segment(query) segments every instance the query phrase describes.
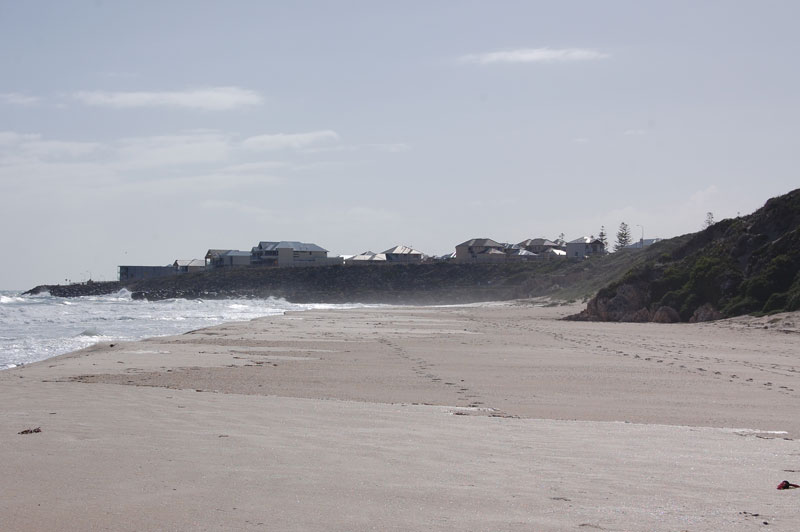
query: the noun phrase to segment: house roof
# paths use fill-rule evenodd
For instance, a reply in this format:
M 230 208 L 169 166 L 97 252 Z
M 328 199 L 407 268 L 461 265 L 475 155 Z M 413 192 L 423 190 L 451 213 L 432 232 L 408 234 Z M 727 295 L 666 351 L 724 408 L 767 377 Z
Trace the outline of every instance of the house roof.
M 599 239 L 595 238 L 596 239 L 592 239 L 589 237 L 584 236 L 576 239 L 572 241 L 568 242 L 568 244 L 588 244 L 598 242 L 598 243 L 602 243 Z
M 491 239 L 485 238 L 475 238 L 462 243 L 455 247 L 467 246 L 470 247 L 487 247 L 502 248 L 503 245 Z
M 205 261 L 201 259 L 190 259 L 186 260 L 178 259 L 173 264 L 174 266 L 181 267 L 187 266 L 188 267 L 205 267 Z
M 327 253 L 329 251 L 313 243 L 304 243 L 296 241 L 282 241 L 278 242 L 268 241 L 259 242 L 258 248 L 265 250 L 271 251 L 279 249 L 284 249 L 288 248 L 296 251 L 319 252 L 323 252 Z
M 543 254 L 556 255 L 561 256 L 566 255 L 566 252 L 562 250 L 553 248 L 549 248 L 542 252 Z
M 209 249 L 204 257 L 209 258 L 216 256 L 219 256 L 231 250 L 227 249 Z
M 236 250 L 228 250 L 221 254 L 221 256 L 247 256 L 247 257 L 251 256 L 251 252 Z
M 422 255 L 422 252 L 419 251 L 407 246 L 402 245 L 398 245 L 394 247 L 387 250 L 382 253 L 385 254 L 396 254 L 417 255 Z
M 554 247 L 558 245 L 554 242 L 544 238 L 535 238 L 533 239 L 528 239 L 518 244 L 520 246 L 526 247 L 529 246 L 552 246 Z
M 386 261 L 386 257 L 384 253 L 378 254 L 374 253 L 370 251 L 365 252 L 351 257 L 347 261 Z

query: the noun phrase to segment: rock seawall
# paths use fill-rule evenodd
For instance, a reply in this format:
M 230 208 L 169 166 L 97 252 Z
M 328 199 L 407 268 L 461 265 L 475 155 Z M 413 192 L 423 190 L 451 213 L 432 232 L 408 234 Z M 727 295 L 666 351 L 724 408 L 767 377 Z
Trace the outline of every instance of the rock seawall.
M 134 299 L 158 300 L 172 298 L 201 299 L 279 297 L 294 302 L 345 303 L 349 302 L 415 304 L 439 304 L 505 300 L 543 295 L 559 288 L 563 278 L 561 270 L 571 267 L 565 262 L 556 268 L 551 264 L 515 263 L 485 265 L 442 263 L 413 265 L 341 266 L 297 268 L 275 268 L 257 267 L 190 273 L 129 282 L 95 282 L 67 285 L 41 285 L 27 292 L 31 294 L 46 292 L 58 297 L 75 297 L 115 293 L 124 288 L 130 290 Z

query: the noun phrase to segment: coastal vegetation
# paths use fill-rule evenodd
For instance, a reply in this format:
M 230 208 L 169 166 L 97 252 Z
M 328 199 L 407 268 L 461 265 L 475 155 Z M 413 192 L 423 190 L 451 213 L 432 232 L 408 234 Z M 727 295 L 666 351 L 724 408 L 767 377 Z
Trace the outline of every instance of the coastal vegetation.
M 698 233 L 672 240 L 674 245 L 680 239 L 685 240 L 632 268 L 618 279 L 601 289 L 576 319 L 623 321 L 702 321 L 745 314 L 762 314 L 800 310 L 800 188 L 785 195 L 771 199 L 760 209 L 750 215 L 713 223 Z

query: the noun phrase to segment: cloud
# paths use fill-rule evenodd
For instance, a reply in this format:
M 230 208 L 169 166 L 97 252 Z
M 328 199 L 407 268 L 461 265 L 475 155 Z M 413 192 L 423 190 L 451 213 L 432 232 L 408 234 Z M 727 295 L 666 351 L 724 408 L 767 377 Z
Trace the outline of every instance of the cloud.
M 299 149 L 325 142 L 338 141 L 340 137 L 335 131 L 329 130 L 322 130 L 304 133 L 288 134 L 281 133 L 256 136 L 245 139 L 241 145 L 246 149 L 256 151 L 271 151 L 285 149 Z
M 628 129 L 622 133 L 626 136 L 639 136 L 646 135 L 648 131 L 641 129 Z
M 44 140 L 40 134 L 23 134 L 7 131 L 0 131 L 0 164 L 6 164 L 10 161 L 40 160 L 47 161 L 79 158 L 91 154 L 97 150 L 101 145 L 97 143 L 74 141 Z
M 610 55 L 595 50 L 575 48 L 556 49 L 546 48 L 535 48 L 531 49 L 520 49 L 465 55 L 460 58 L 460 62 L 465 63 L 485 65 L 499 63 L 544 63 L 590 61 L 605 59 Z
M 11 105 L 15 105 L 26 106 L 35 104 L 40 101 L 38 97 L 36 97 L 18 93 L 0 93 L 0 102 L 2 102 Z
M 220 132 L 211 130 L 188 131 L 182 134 L 127 138 L 117 141 L 110 146 L 115 153 L 119 169 L 150 167 L 201 164 L 222 162 L 228 159 L 233 148 L 231 139 Z
M 130 108 L 157 107 L 196 109 L 215 111 L 224 111 L 246 106 L 260 105 L 263 99 L 257 92 L 236 87 L 212 87 L 208 88 L 179 91 L 145 92 L 120 92 L 86 91 L 75 93 L 74 97 L 86 105 L 121 109 Z
M 41 138 L 41 135 L 37 134 L 23 134 L 11 131 L 0 131 L 0 147 L 7 145 L 14 145 L 23 142 L 35 141 Z
M 100 148 L 100 144 L 89 142 L 53 141 L 36 140 L 34 141 L 23 143 L 21 147 L 24 153 L 37 158 L 47 159 L 80 158 L 93 153 Z
M 308 153 L 356 152 L 363 150 L 369 150 L 387 153 L 399 153 L 408 151 L 411 149 L 410 145 L 403 143 L 373 143 L 369 144 L 341 145 L 332 146 L 314 147 L 303 149 L 303 152 Z

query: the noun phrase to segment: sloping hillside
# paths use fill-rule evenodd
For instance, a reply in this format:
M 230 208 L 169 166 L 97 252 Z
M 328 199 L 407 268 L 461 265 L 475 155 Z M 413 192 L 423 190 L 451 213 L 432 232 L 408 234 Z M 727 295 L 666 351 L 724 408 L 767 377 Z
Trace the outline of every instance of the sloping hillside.
M 650 258 L 598 292 L 584 311 L 572 319 L 612 321 L 701 321 L 750 313 L 768 313 L 800 310 L 800 188 L 785 195 L 771 199 L 759 210 L 748 216 L 724 220 L 698 233 L 681 238 L 686 240 L 670 251 Z

